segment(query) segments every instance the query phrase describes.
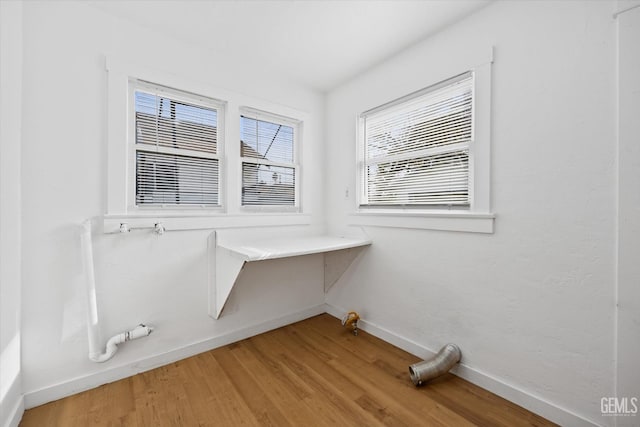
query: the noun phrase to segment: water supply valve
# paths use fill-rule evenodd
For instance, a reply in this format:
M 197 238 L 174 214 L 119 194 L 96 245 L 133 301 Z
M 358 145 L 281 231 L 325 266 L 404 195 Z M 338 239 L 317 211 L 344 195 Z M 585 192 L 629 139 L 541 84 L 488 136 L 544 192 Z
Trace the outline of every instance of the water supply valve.
M 343 317 L 342 321 L 342 325 L 346 327 L 347 328 L 351 328 L 354 335 L 357 336 L 358 334 L 358 321 L 360 317 L 357 312 L 353 311 L 350 311 Z

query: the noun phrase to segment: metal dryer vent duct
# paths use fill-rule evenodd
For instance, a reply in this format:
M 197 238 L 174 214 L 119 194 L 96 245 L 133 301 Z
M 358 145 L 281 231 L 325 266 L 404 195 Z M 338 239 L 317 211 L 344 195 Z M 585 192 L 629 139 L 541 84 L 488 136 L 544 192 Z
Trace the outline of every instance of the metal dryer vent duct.
M 423 383 L 442 375 L 448 372 L 454 365 L 460 361 L 461 357 L 460 349 L 454 344 L 447 344 L 432 358 L 409 366 L 409 371 L 412 382 L 417 386 L 422 385 Z

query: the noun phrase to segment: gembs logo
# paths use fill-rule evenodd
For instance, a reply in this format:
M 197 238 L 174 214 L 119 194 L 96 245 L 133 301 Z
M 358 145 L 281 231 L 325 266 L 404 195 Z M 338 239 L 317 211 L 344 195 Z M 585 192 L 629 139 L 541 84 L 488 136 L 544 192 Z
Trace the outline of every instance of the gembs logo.
M 638 412 L 638 397 L 633 397 L 630 398 L 626 397 L 619 398 L 615 397 L 603 397 L 601 400 L 601 412 L 603 416 L 635 416 Z

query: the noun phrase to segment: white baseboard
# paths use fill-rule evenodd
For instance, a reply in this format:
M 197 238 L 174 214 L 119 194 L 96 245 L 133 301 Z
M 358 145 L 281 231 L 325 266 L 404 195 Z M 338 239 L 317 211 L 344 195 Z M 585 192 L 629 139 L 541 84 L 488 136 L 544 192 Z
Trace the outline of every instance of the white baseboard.
M 15 404 L 5 422 L 4 427 L 18 427 L 23 415 L 25 408 L 24 399 L 21 395 L 19 399 Z
M 125 366 L 118 367 L 98 373 L 80 377 L 35 391 L 27 393 L 15 409 L 13 419 L 4 427 L 17 427 L 24 409 L 37 406 L 140 373 L 235 342 L 324 313 L 340 318 L 348 311 L 329 304 L 321 304 L 303 310 L 246 327 L 175 350 L 136 361 Z M 559 407 L 537 396 L 531 394 L 492 376 L 460 363 L 451 372 L 464 379 L 552 421 L 564 426 L 598 426 L 598 425 L 568 410 Z M 389 343 L 421 358 L 426 358 L 436 355 L 434 351 L 390 331 L 362 319 L 359 323 L 359 328 Z M 407 366 L 407 381 L 410 380 Z
M 597 426 L 599 425 L 570 411 L 559 407 L 539 397 L 529 393 L 492 376 L 463 364 L 460 364 L 451 370 L 452 373 L 499 396 L 504 398 L 528 410 L 563 426 Z M 436 352 L 386 329 L 361 319 L 358 323 L 359 328 L 393 345 L 421 358 L 428 358 L 434 356 Z M 326 304 L 326 313 L 341 319 L 348 310 Z M 407 382 L 410 380 L 407 365 Z
M 325 304 L 320 304 L 300 311 L 248 326 L 175 350 L 136 361 L 124 366 L 112 368 L 101 372 L 80 377 L 24 394 L 23 406 L 28 409 L 115 381 L 171 363 L 226 345 L 275 329 L 321 314 L 325 313 Z

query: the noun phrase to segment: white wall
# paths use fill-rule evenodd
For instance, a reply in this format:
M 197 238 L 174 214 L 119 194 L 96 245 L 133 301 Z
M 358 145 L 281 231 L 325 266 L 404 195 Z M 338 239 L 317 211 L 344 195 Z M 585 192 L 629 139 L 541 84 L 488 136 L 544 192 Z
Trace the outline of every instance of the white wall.
M 101 216 L 106 210 L 107 76 L 105 69 L 105 55 L 194 80 L 302 111 L 312 117 L 306 125 L 310 135 L 303 148 L 313 158 L 322 159 L 323 95 L 242 67 L 242 58 L 221 58 L 116 18 L 81 2 L 24 2 L 24 101 L 22 165 L 23 235 L 23 372 L 27 406 L 32 406 L 90 386 L 198 352 L 232 339 L 316 312 L 324 304 L 322 255 L 308 256 L 294 261 L 286 260 L 267 261 L 246 267 L 220 320 L 215 321 L 207 315 L 207 231 L 168 232 L 161 237 L 144 230 L 122 235 L 95 235 L 94 242 L 98 304 L 104 339 L 145 321 L 157 328 L 150 337 L 123 345 L 114 358 L 103 365 L 88 361 L 85 300 L 78 226 L 85 218 Z M 322 198 L 309 196 L 323 193 L 321 161 L 305 165 L 312 181 L 307 183 L 311 227 L 322 227 Z
M 2 224 L 2 322 L 0 348 L 4 353 L 19 326 L 20 279 L 22 283 L 22 378 L 28 407 L 218 345 L 316 312 L 324 301 L 321 255 L 256 263 L 245 268 L 219 322 L 207 317 L 207 231 L 170 232 L 160 237 L 145 231 L 95 236 L 96 278 L 104 338 L 145 321 L 157 328 L 150 337 L 124 345 L 113 360 L 100 366 L 87 360 L 84 287 L 77 225 L 86 218 L 100 216 L 106 211 L 107 78 L 104 68 L 105 56 L 116 57 L 197 81 L 308 112 L 312 138 L 304 144 L 311 157 L 308 200 L 312 225 L 295 229 L 321 228 L 326 219 L 334 230 L 351 223 L 348 214 L 354 210 L 355 116 L 362 110 L 425 86 L 437 64 L 453 53 L 470 55 L 478 48 L 495 45 L 492 99 L 492 209 L 497 216 L 493 235 L 367 227 L 374 243 L 331 290 L 327 301 L 337 310 L 358 309 L 368 325 L 416 348 L 424 356 L 451 340 L 462 347 L 464 368 L 458 372 L 490 385 L 507 397 L 568 426 L 584 420 L 610 426 L 614 419 L 600 416 L 600 397 L 614 396 L 616 247 L 621 251 L 619 262 L 630 267 L 618 281 L 623 290 L 632 291 L 634 243 L 616 239 L 616 219 L 635 218 L 635 199 L 616 210 L 616 178 L 634 187 L 633 162 L 628 172 L 616 171 L 616 68 L 613 2 L 519 2 L 495 3 L 329 93 L 328 97 L 242 66 L 242 57 L 220 58 L 106 14 L 80 2 L 24 2 L 24 48 L 11 55 L 24 54 L 23 74 L 10 81 L 23 81 L 22 135 L 14 125 L 8 145 L 6 135 L 7 99 L 20 103 L 19 92 L 6 99 L 2 83 L 1 220 L 19 224 L 22 210 L 22 234 Z M 640 358 L 633 346 L 618 346 L 626 364 Z M 2 404 L 3 423 L 8 400 L 19 400 L 20 386 Z M 634 331 L 619 323 L 619 336 L 632 337 Z M 7 3 L 1 2 L 4 35 Z
M 22 387 L 21 344 L 20 316 L 21 312 L 21 236 L 20 232 L 21 216 L 20 161 L 21 116 L 22 64 L 22 5 L 17 2 L 0 2 L 0 205 L 0 426 L 16 426 L 23 412 Z
M 462 348 L 464 372 L 511 399 L 566 425 L 587 423 L 611 425 L 614 418 L 600 416 L 600 397 L 614 395 L 614 348 L 616 173 L 615 95 L 616 89 L 614 2 L 496 2 L 329 93 L 326 108 L 327 165 L 332 169 L 327 178 L 326 211 L 330 227 L 338 229 L 352 221 L 348 214 L 354 211 L 356 114 L 365 110 L 428 85 L 441 64 L 491 45 L 495 47 L 492 90 L 492 211 L 497 215 L 494 234 L 482 234 L 367 227 L 374 244 L 331 291 L 327 302 L 339 309 L 357 309 L 370 326 L 423 349 L 422 357 L 451 341 Z M 349 188 L 351 196 L 345 199 L 345 188 Z
M 624 10 L 635 4 L 636 8 L 620 14 L 617 19 L 619 47 L 618 52 L 618 69 L 619 83 L 618 90 L 619 126 L 618 167 L 618 286 L 617 303 L 618 307 L 617 328 L 617 377 L 616 391 L 619 399 L 640 399 L 640 370 L 637 365 L 640 358 L 640 262 L 638 264 L 640 240 L 640 192 L 638 188 L 640 177 L 640 115 L 640 49 L 638 45 L 640 38 L 640 0 L 618 2 L 618 10 Z M 633 426 L 639 423 L 637 417 L 625 417 L 619 421 L 618 426 Z

